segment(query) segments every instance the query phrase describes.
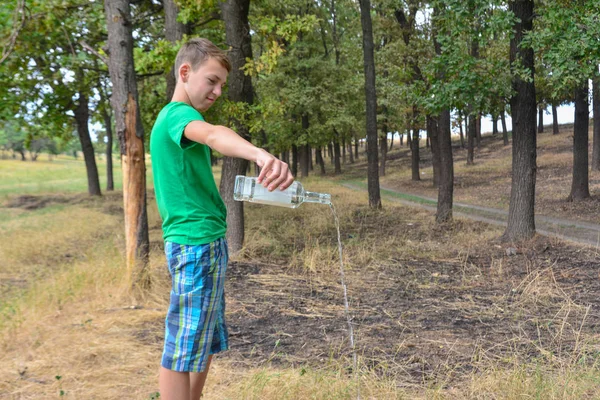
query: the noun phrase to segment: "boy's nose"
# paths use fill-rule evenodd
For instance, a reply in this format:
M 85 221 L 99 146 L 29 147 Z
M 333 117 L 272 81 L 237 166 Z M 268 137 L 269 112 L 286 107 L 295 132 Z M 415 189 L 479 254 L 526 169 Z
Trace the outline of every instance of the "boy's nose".
M 221 95 L 222 90 L 220 86 L 215 86 L 215 88 L 213 90 L 213 94 L 218 97 Z

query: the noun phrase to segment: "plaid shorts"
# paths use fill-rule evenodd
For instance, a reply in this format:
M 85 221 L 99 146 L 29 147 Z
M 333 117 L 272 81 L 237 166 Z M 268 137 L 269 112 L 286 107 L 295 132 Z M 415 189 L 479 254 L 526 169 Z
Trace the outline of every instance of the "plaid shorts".
M 165 322 L 165 341 L 161 364 L 166 369 L 183 372 L 200 372 L 205 369 L 208 356 L 228 349 L 228 334 L 225 322 L 224 282 L 228 258 L 227 242 L 224 238 L 205 245 L 182 245 L 165 241 L 165 251 L 172 280 L 172 289 L 170 295 L 170 303 Z

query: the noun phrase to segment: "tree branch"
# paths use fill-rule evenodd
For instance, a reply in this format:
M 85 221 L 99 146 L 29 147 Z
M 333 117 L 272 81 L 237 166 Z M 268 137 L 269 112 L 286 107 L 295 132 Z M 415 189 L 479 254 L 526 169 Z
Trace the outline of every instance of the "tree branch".
M 82 47 L 91 53 L 99 58 L 105 65 L 109 65 L 109 59 L 105 56 L 103 55 L 93 48 L 83 40 L 80 40 L 79 43 Z
M 20 30 L 24 27 L 26 18 L 25 17 L 25 0 L 17 0 L 17 8 L 14 19 L 15 23 L 17 23 L 18 15 L 21 14 L 21 19 L 14 30 L 11 34 L 8 40 L 8 44 L 2 51 L 2 55 L 0 59 L 0 65 L 4 62 L 12 52 L 14 48 Z

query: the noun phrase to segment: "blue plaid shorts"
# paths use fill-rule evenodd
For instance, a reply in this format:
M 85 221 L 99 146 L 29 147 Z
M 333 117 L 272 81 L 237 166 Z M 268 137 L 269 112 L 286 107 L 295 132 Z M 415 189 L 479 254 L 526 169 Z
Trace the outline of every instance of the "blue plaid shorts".
M 170 303 L 165 322 L 165 341 L 161 364 L 166 369 L 183 372 L 200 372 L 205 369 L 208 356 L 228 349 L 228 333 L 225 322 L 224 282 L 228 259 L 227 241 L 223 238 L 204 245 L 182 245 L 165 241 L 165 252 L 172 281 L 172 289 L 170 295 Z

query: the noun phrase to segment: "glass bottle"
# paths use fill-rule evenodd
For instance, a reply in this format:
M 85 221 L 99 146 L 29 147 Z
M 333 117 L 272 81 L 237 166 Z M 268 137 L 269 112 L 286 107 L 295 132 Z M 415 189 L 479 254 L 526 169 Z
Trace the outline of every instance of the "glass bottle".
M 301 204 L 305 202 L 325 204 L 327 205 L 331 204 L 331 198 L 330 194 L 311 192 L 305 190 L 300 182 L 294 181 L 287 189 L 282 191 L 278 189 L 270 191 L 257 182 L 257 177 L 248 177 L 241 175 L 235 177 L 234 195 L 234 199 L 238 201 L 247 201 L 251 202 L 292 208 L 296 208 Z

